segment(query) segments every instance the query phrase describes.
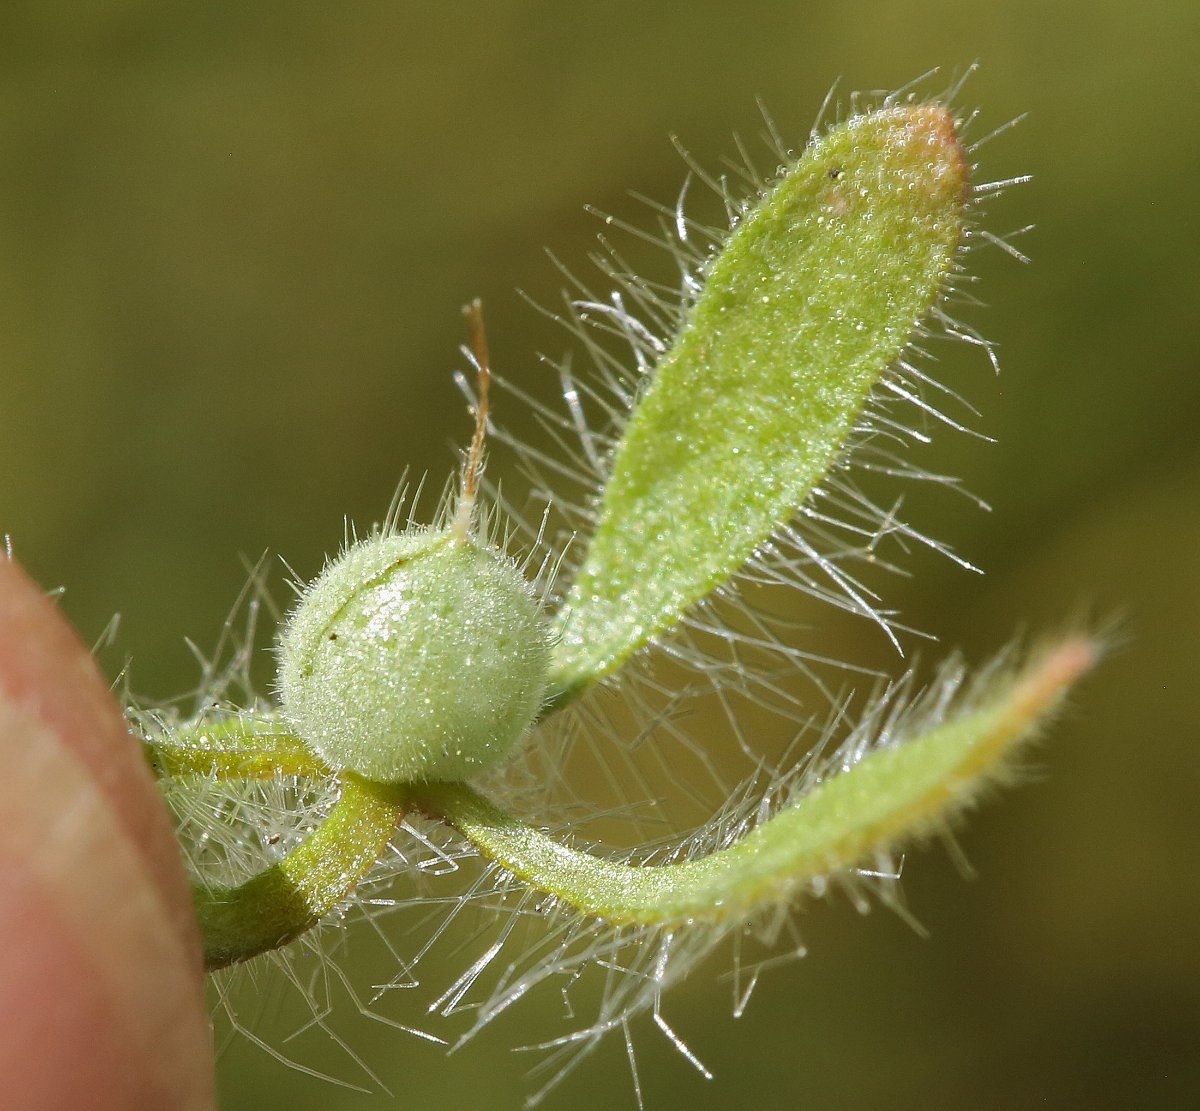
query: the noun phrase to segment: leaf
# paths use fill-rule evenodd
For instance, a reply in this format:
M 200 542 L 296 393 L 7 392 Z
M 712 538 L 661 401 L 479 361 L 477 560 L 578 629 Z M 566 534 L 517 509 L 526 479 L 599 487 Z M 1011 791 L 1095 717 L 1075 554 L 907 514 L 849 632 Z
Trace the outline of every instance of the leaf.
M 630 417 L 614 457 L 589 548 L 568 594 L 551 676 L 551 695 L 560 703 L 609 673 L 732 576 L 792 516 L 837 460 L 873 387 L 902 355 L 916 327 L 941 296 L 960 245 L 969 193 L 968 168 L 950 111 L 939 104 L 892 107 L 852 118 L 814 141 L 778 184 L 743 216 L 703 274 L 703 285 L 674 344 L 662 358 Z
M 436 784 L 414 788 L 412 804 L 450 823 L 509 872 L 579 912 L 617 925 L 674 926 L 706 921 L 745 920 L 765 906 L 788 901 L 810 883 L 864 863 L 912 838 L 943 827 L 1002 777 L 1015 746 L 1033 736 L 1058 707 L 1071 685 L 1097 662 L 1098 646 L 1079 638 L 1062 643 L 1012 679 L 999 682 L 933 724 L 909 723 L 899 738 L 879 739 L 849 768 L 827 776 L 741 838 L 704 856 L 658 865 L 628 864 L 569 848 L 506 812 L 465 784 Z

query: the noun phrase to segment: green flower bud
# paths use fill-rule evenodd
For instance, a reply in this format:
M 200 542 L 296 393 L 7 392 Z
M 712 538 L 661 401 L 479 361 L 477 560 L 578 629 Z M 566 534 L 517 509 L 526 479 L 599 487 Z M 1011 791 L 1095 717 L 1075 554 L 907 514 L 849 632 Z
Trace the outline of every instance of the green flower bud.
M 551 643 L 538 599 L 512 561 L 455 531 L 411 530 L 399 535 L 375 536 L 354 545 L 326 568 L 304 593 L 282 633 L 279 655 L 279 696 L 291 728 L 332 766 L 386 783 L 463 779 L 492 765 L 507 754 L 541 710 Z

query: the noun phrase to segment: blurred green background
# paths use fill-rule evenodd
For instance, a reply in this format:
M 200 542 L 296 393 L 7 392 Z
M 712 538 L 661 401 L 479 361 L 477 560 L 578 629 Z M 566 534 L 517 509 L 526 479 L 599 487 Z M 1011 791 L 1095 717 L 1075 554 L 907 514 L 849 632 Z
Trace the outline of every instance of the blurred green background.
M 648 1105 L 705 1108 L 1179 1108 L 1200 1100 L 1199 759 L 1200 493 L 1199 7 L 1191 0 L 1152 3 L 688 3 L 311 4 L 99 0 L 80 4 L 7 1 L 0 10 L 0 529 L 90 640 L 121 612 L 114 668 L 130 655 L 136 690 L 166 698 L 196 679 L 183 635 L 210 645 L 246 573 L 238 557 L 276 551 L 309 575 L 341 537 L 343 515 L 367 524 L 383 515 L 403 466 L 442 481 L 470 424 L 450 376 L 463 334 L 458 306 L 475 294 L 486 300 L 495 363 L 549 397 L 554 385 L 534 354 L 562 355 L 568 341 L 513 292 L 553 303 L 561 285 L 543 247 L 582 271 L 598 227 L 584 203 L 639 220 L 629 189 L 673 202 L 684 173 L 669 132 L 709 166 L 761 128 L 756 95 L 798 145 L 833 79 L 847 89 L 896 87 L 937 64 L 951 73 L 982 60 L 961 99 L 984 110 L 978 134 L 1026 110 L 1030 120 L 981 151 L 985 177 L 1033 172 L 1035 181 L 994 204 L 987 226 L 998 233 L 1036 220 L 1027 268 L 992 250 L 973 258 L 989 308 L 969 317 L 1001 345 L 1002 378 L 963 346 L 943 351 L 942 376 L 985 411 L 979 425 L 998 445 L 945 434 L 919 461 L 961 475 L 995 510 L 984 515 L 954 497 L 911 497 L 910 517 L 988 571 L 980 578 L 917 552 L 911 579 L 885 585 L 908 620 L 979 660 L 1019 629 L 1056 629 L 1081 613 L 1122 619 L 1120 644 L 1039 755 L 1040 779 L 973 817 L 961 839 L 979 879 L 965 881 L 940 849 L 909 856 L 905 890 L 928 941 L 886 911 L 862 919 L 843 901 L 808 908 L 800 922 L 811 955 L 768 976 L 745 1017 L 734 1022 L 717 961 L 669 996 L 665 1013 L 717 1076 L 705 1084 L 644 1021 L 637 1041 Z M 391 1030 L 354 1028 L 353 1043 L 408 1108 L 517 1107 L 528 1088 L 518 1029 L 501 1030 L 452 1057 Z M 224 1108 L 384 1108 L 391 1097 L 353 1095 L 289 1071 L 242 1041 L 221 1062 Z M 572 1077 L 548 1107 L 633 1105 L 618 1038 Z M 870 629 L 836 647 L 897 670 Z M 349 1071 L 331 1046 L 315 1066 Z

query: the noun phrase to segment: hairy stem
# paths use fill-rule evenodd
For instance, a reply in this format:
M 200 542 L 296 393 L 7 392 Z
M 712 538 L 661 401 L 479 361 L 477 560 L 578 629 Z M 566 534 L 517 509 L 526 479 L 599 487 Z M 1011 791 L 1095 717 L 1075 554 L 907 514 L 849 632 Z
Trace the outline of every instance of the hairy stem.
M 406 800 L 404 789 L 371 783 L 347 772 L 340 777 L 341 796 L 323 823 L 302 843 L 275 864 L 237 887 L 194 887 L 194 899 L 203 938 L 206 967 L 210 970 L 228 966 L 281 946 L 301 935 L 341 903 L 382 854 L 404 812 Z
M 325 780 L 334 773 L 302 740 L 273 721 L 262 722 L 241 717 L 232 717 L 212 724 L 200 723 L 173 729 L 169 735 L 155 736 L 146 746 L 147 757 L 156 774 L 168 777 L 193 775 L 214 777 L 218 779 L 264 779 L 279 775 Z

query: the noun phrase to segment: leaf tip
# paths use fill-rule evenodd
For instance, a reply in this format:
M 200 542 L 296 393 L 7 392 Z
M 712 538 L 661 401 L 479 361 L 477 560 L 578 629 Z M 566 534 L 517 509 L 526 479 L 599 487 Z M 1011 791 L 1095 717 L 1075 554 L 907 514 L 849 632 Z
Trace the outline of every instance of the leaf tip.
M 1013 705 L 1017 713 L 1033 718 L 1049 709 L 1085 674 L 1097 665 L 1103 653 L 1100 641 L 1083 636 L 1073 636 L 1056 645 L 1034 664 L 1020 682 L 1014 694 Z
M 964 204 L 971 197 L 970 164 L 959 130 L 959 122 L 950 108 L 938 102 L 925 102 L 891 108 L 874 114 L 879 126 L 887 130 L 890 155 L 898 165 L 903 165 L 912 175 L 911 179 L 930 198 L 943 203 Z

